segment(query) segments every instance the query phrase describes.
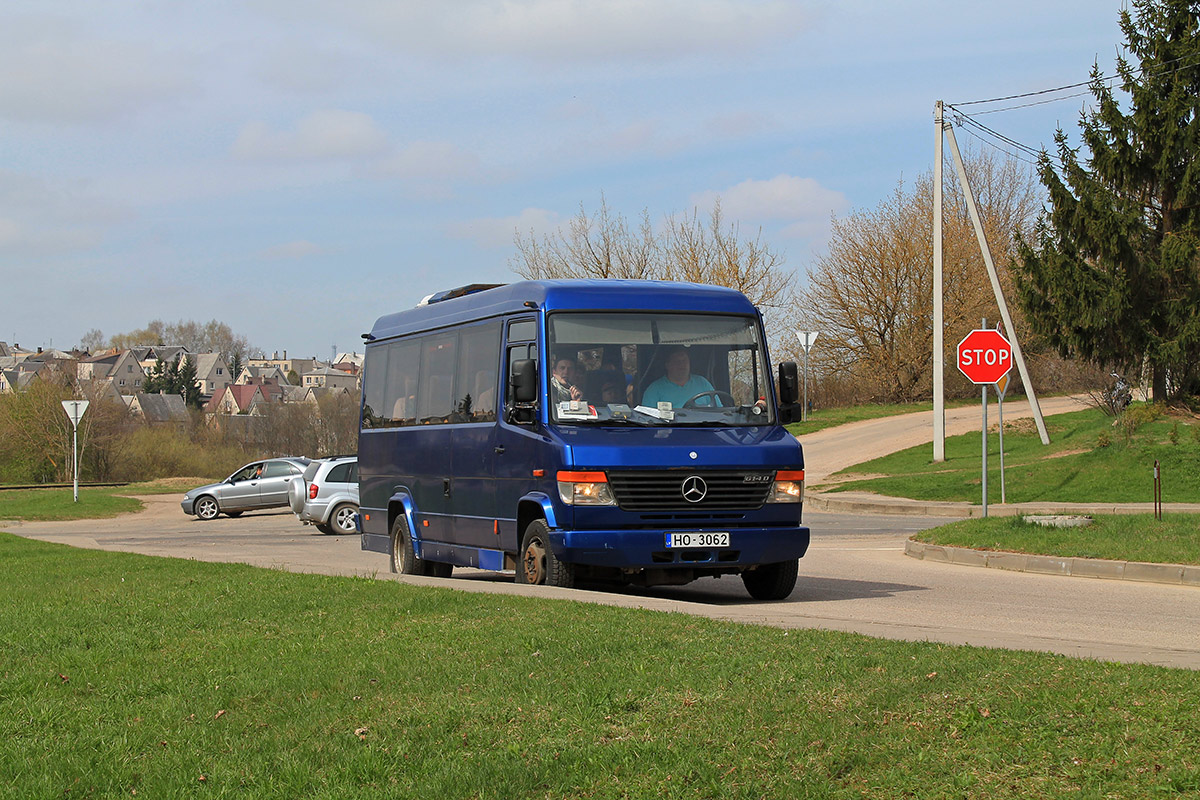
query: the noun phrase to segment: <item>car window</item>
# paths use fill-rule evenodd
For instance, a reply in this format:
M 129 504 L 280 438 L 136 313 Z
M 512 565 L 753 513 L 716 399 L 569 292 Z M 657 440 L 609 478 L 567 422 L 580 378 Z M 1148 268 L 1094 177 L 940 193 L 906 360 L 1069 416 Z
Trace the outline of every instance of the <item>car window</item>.
M 350 471 L 352 464 L 348 462 L 334 466 L 329 472 L 325 482 L 332 483 L 346 483 L 350 481 Z
M 309 464 L 304 471 L 303 476 L 305 481 L 311 482 L 319 470 L 323 462 L 316 461 Z
M 237 482 L 254 479 L 263 467 L 262 462 L 248 465 L 237 472 L 232 477 L 233 482 Z
M 262 477 L 266 478 L 285 477 L 297 474 L 301 471 L 296 466 L 288 462 L 268 462 L 266 468 Z

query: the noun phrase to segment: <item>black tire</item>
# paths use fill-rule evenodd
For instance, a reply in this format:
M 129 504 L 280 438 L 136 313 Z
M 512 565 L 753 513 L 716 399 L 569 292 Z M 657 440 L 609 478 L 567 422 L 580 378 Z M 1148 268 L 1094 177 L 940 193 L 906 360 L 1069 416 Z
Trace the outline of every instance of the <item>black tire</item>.
M 320 533 L 328 535 L 333 534 L 336 532 L 333 528 L 326 524 L 322 523 L 315 523 L 315 526 Z
M 430 577 L 443 578 L 450 578 L 452 575 L 453 565 L 448 563 L 429 561 L 425 561 L 427 572 Z
M 236 518 L 242 515 L 245 512 L 239 511 L 227 511 L 223 513 L 225 513 L 228 517 L 232 518 Z
M 391 531 L 392 555 L 390 561 L 391 573 L 415 575 L 427 575 L 426 562 L 416 557 L 408 527 L 404 514 L 400 513 L 393 523 Z
M 798 558 L 788 561 L 763 565 L 742 573 L 742 579 L 749 594 L 756 600 L 772 601 L 786 599 L 794 590 L 798 575 Z
M 215 498 L 208 495 L 198 497 L 194 504 L 194 514 L 201 520 L 208 521 L 216 518 L 220 512 L 220 508 Z
M 349 503 L 343 503 L 335 507 L 329 516 L 329 520 L 322 529 L 324 533 L 345 534 L 351 534 L 356 532 L 355 517 L 359 510 L 357 506 Z
M 516 573 L 516 583 L 531 585 L 545 585 L 572 588 L 575 582 L 575 572 L 574 565 L 558 560 L 554 555 L 549 542 L 549 528 L 544 520 L 538 518 L 528 525 L 522 538 L 521 548 L 517 558 Z

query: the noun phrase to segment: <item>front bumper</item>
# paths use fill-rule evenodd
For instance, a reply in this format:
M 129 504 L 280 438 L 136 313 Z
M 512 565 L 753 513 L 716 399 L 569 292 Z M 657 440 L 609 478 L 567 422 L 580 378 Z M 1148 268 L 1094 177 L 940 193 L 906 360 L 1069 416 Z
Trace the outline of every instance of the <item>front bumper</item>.
M 194 499 L 184 499 L 181 503 L 181 507 L 185 515 L 194 516 Z
M 810 532 L 806 525 L 772 528 L 729 529 L 731 546 L 720 549 L 674 549 L 666 547 L 667 534 L 681 532 L 678 528 L 671 530 L 605 530 L 593 531 L 553 530 L 549 532 L 550 543 L 557 559 L 572 563 L 626 569 L 684 567 L 699 568 L 742 567 L 787 561 L 804 557 L 809 544 Z

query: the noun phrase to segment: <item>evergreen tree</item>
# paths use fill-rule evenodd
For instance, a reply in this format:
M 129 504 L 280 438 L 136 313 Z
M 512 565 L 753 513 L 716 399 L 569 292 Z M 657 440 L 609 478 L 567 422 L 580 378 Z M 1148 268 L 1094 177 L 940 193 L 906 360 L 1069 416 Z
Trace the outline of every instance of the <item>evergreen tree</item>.
M 1172 386 L 1192 391 L 1200 360 L 1200 160 L 1200 6 L 1189 0 L 1133 0 L 1133 13 L 1122 11 L 1119 16 L 1129 58 L 1118 57 L 1119 87 L 1127 97 L 1118 99 L 1094 65 L 1091 88 L 1096 106 L 1080 119 L 1082 139 L 1090 155 L 1083 164 L 1060 128 L 1055 137 L 1062 175 L 1045 152 L 1041 157 L 1040 176 L 1049 191 L 1051 208 L 1039 225 L 1032 242 L 1022 242 L 1015 276 L 1020 300 L 1035 330 L 1066 355 L 1072 353 L 1123 369 L 1151 368 L 1154 398 L 1165 398 L 1169 376 Z
M 143 385 L 143 391 L 148 394 L 163 392 L 169 392 L 173 390 L 169 385 L 166 376 L 166 365 L 162 359 L 158 358 L 149 376 L 145 381 Z
M 232 382 L 237 380 L 244 366 L 243 360 L 240 353 L 234 352 L 231 357 L 229 363 L 230 381 Z
M 202 404 L 201 400 L 202 396 L 201 388 L 197 384 L 196 365 L 190 357 L 185 357 L 180 365 L 177 361 L 177 393 L 182 395 L 186 404 L 195 408 L 200 408 Z

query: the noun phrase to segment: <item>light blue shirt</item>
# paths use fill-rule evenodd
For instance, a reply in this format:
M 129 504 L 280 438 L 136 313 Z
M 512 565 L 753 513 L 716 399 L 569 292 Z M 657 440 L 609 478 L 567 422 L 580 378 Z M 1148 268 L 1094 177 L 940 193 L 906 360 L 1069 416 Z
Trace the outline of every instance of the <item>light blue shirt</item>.
M 670 402 L 673 408 L 680 408 L 691 398 L 700 393 L 713 391 L 713 387 L 707 379 L 699 375 L 692 374 L 684 385 L 680 386 L 672 382 L 665 376 L 651 383 L 645 391 L 642 400 L 642 405 L 654 407 L 660 402 Z M 720 402 L 709 396 L 697 401 L 697 406 L 719 406 Z

